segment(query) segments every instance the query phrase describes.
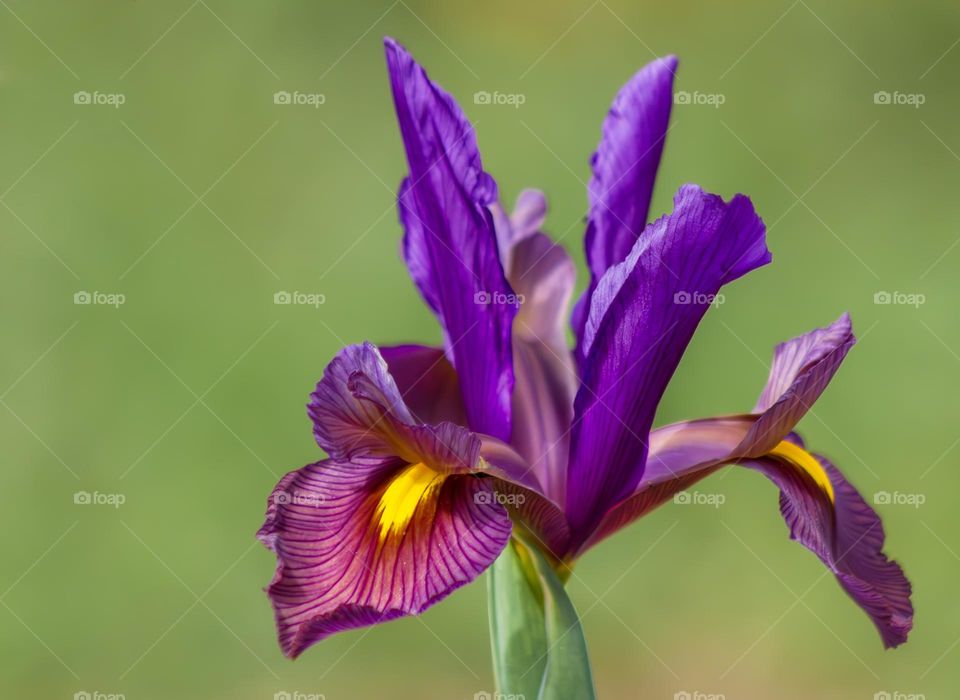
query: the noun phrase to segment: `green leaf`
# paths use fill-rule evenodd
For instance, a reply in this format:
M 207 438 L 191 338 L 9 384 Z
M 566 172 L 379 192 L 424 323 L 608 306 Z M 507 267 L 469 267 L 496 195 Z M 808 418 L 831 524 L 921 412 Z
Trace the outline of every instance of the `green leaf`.
M 568 698 L 592 700 L 595 696 L 585 640 L 578 616 L 558 576 L 540 551 L 513 538 L 491 568 L 489 582 L 490 625 L 494 668 L 499 693 L 531 700 L 564 700 Z

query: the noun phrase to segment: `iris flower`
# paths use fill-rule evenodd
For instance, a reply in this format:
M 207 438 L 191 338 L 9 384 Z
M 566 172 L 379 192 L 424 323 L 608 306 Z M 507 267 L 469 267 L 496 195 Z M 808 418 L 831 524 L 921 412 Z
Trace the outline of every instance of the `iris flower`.
M 472 126 L 452 97 L 435 84 L 401 45 L 384 41 L 390 81 L 409 171 L 397 194 L 405 260 L 412 279 L 442 327 L 443 347 L 351 345 L 341 350 L 327 367 L 307 407 L 317 441 L 328 457 L 285 475 L 273 492 L 259 537 L 277 556 L 278 566 L 269 589 L 284 654 L 293 657 L 333 633 L 421 613 L 489 568 L 512 540 L 526 542 L 563 580 L 582 553 L 717 470 L 733 464 L 763 474 L 780 489 L 780 510 L 792 537 L 815 554 L 876 626 L 886 647 L 904 642 L 912 625 L 911 588 L 900 567 L 883 554 L 884 533 L 878 516 L 834 465 L 807 447 L 793 429 L 824 390 L 855 341 L 849 316 L 778 345 L 765 387 L 752 411 L 652 428 L 658 403 L 701 319 L 722 287 L 770 261 L 763 222 L 743 194 L 726 201 L 691 184 L 674 196 L 673 212 L 647 223 L 649 204 L 669 120 L 676 58 L 661 58 L 643 68 L 620 90 L 604 122 L 600 144 L 591 162 L 585 247 L 590 282 L 571 313 L 575 348 L 568 347 L 566 323 L 574 290 L 574 263 L 542 230 L 547 205 L 540 191 L 524 190 L 510 215 L 500 206 L 496 181 L 483 168 Z

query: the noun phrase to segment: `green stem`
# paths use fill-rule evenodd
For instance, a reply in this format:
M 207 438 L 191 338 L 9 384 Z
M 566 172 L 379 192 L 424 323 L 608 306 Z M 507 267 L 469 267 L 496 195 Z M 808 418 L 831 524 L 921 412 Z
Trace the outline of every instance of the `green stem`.
M 498 692 L 527 700 L 593 700 L 595 695 L 585 640 L 578 616 L 556 572 L 539 549 L 513 538 L 491 568 L 489 580 L 489 608 L 493 663 Z

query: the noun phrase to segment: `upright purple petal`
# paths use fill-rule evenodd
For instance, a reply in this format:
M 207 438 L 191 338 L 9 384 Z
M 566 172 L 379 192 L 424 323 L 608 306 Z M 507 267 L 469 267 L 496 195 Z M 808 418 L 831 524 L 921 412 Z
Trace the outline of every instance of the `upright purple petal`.
M 430 81 L 425 72 L 399 43 L 387 38 L 385 48 L 397 115 L 409 165 L 409 175 L 401 188 L 399 199 L 401 218 L 405 228 L 404 252 L 412 275 L 426 301 L 437 314 L 444 329 L 448 353 L 458 373 L 470 428 L 508 441 L 511 430 L 511 395 L 514 384 L 510 332 L 517 307 L 508 301 L 512 293 L 501 265 L 492 216 L 488 207 L 497 201 L 496 183 L 483 169 L 473 130 L 453 98 Z
M 646 225 L 652 193 L 667 131 L 673 98 L 672 89 L 678 60 L 672 55 L 652 62 L 638 72 L 620 91 L 613 102 L 603 125 L 601 141 L 591 161 L 593 176 L 588 186 L 589 211 L 585 245 L 587 262 L 591 276 L 588 288 L 577 305 L 573 323 L 576 336 L 580 339 L 590 308 L 590 299 L 600 279 L 609 268 L 625 259 Z
M 676 194 L 674 212 L 650 225 L 634 246 L 626 260 L 610 268 L 597 285 L 582 341 L 584 358 L 582 382 L 576 398 L 567 489 L 566 510 L 576 537 L 586 538 L 608 508 L 630 494 L 640 481 L 645 465 L 648 436 L 657 405 L 697 325 L 721 287 L 771 259 L 764 240 L 764 226 L 747 197 L 738 195 L 728 203 L 689 184 Z
M 570 427 L 573 415 L 573 401 L 578 381 L 574 360 L 566 339 L 566 323 L 575 281 L 574 264 L 562 246 L 554 244 L 547 235 L 531 229 L 542 222 L 545 211 L 545 200 L 528 190 L 519 199 L 509 223 L 513 233 L 509 250 L 508 280 L 522 300 L 520 310 L 514 321 L 513 338 L 515 385 L 513 408 L 514 429 L 512 443 L 531 466 L 543 488 L 543 493 L 560 505 L 564 502 Z

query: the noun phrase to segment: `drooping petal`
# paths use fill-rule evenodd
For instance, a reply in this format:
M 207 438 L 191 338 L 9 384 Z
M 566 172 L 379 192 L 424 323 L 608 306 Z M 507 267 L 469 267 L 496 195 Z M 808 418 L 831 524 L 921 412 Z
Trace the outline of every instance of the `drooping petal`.
M 793 431 L 798 421 L 815 402 L 831 380 L 855 340 L 849 316 L 844 314 L 827 328 L 819 328 L 778 345 L 768 380 L 757 405 L 763 412 L 687 421 L 661 427 L 650 433 L 648 460 L 643 476 L 634 493 L 609 511 L 584 548 L 588 547 L 645 514 L 694 482 L 704 478 L 722 465 L 750 457 L 761 457 L 783 442 L 791 442 L 804 449 L 803 441 Z
M 494 561 L 509 540 L 511 522 L 503 506 L 493 497 L 489 480 L 467 475 L 437 475 L 419 465 L 402 466 L 391 460 L 363 465 L 327 460 L 288 474 L 277 487 L 268 504 L 266 520 L 257 537 L 278 556 L 277 571 L 267 591 L 275 609 L 281 647 L 288 656 L 295 657 L 311 645 L 335 632 L 383 622 L 405 615 L 418 614 L 459 587 L 473 580 Z
M 896 646 L 904 641 L 912 625 L 910 586 L 900 567 L 883 554 L 884 535 L 880 520 L 845 477 L 825 459 L 808 451 L 793 430 L 796 421 L 820 395 L 854 341 L 848 317 L 844 316 L 826 329 L 819 329 L 779 346 L 771 377 L 758 405 L 766 407 L 762 415 L 745 415 L 689 421 L 659 428 L 651 433 L 647 468 L 634 494 L 610 510 L 581 552 L 728 464 L 737 464 L 763 473 L 780 488 L 780 509 L 791 531 L 791 537 L 815 553 L 835 575 L 843 588 L 870 617 L 880 632 L 885 646 Z
M 603 124 L 601 141 L 591 161 L 593 173 L 588 189 L 589 211 L 585 245 L 587 262 L 591 275 L 590 283 L 575 311 L 573 324 L 576 336 L 580 340 L 590 307 L 590 299 L 600 279 L 609 268 L 625 259 L 646 225 L 652 193 L 666 135 L 673 98 L 672 88 L 678 60 L 669 56 L 654 61 L 639 71 L 618 93 Z
M 871 619 L 880 633 L 885 647 L 895 647 L 906 641 L 913 624 L 913 608 L 910 598 L 912 589 L 900 566 L 883 554 L 885 534 L 879 517 L 856 490 L 833 465 L 820 455 L 811 455 L 825 472 L 831 486 L 832 496 L 806 478 L 806 471 L 797 469 L 784 460 L 768 458 L 754 461 L 749 465 L 767 475 L 781 490 L 780 509 L 790 529 L 791 536 L 817 555 L 834 574 L 843 588 Z
M 676 194 L 674 212 L 650 225 L 635 245 L 627 259 L 609 269 L 597 285 L 583 339 L 584 361 L 581 387 L 577 393 L 568 474 L 566 510 L 577 537 L 586 539 L 606 511 L 633 491 L 643 474 L 649 433 L 657 405 L 697 325 L 721 287 L 771 259 L 764 240 L 764 226 L 747 197 L 738 195 L 728 203 L 689 184 Z
M 904 641 L 912 625 L 911 587 L 899 566 L 883 554 L 884 534 L 879 518 L 845 477 L 828 461 L 784 439 L 764 457 L 752 459 L 737 456 L 737 451 L 758 420 L 754 415 L 687 422 L 656 430 L 651 434 L 650 467 L 635 495 L 610 511 L 585 549 L 674 497 L 726 465 L 735 464 L 761 472 L 780 488 L 780 509 L 794 539 L 818 556 L 835 575 L 843 588 L 870 617 L 880 632 L 885 646 L 896 646 Z
M 443 326 L 450 358 L 458 373 L 470 428 L 509 441 L 511 429 L 512 357 L 510 331 L 517 308 L 500 262 L 493 219 L 488 207 L 497 201 L 496 183 L 483 169 L 473 129 L 453 99 L 429 80 L 425 72 L 399 44 L 387 38 L 385 48 L 397 115 L 409 165 L 409 176 L 401 189 L 399 200 L 402 221 L 406 229 L 404 251 L 413 278 Z

